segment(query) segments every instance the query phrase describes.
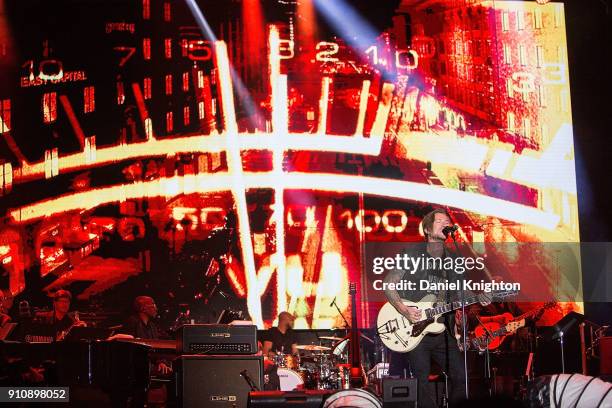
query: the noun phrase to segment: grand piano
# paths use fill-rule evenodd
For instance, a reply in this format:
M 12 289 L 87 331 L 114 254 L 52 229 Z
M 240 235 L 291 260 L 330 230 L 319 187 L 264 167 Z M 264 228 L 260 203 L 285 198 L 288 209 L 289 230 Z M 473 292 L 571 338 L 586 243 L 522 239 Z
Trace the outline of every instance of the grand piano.
M 159 380 L 152 363 L 162 358 L 170 362 L 176 355 L 175 340 L 156 340 L 122 339 L 109 341 L 91 340 L 67 341 L 47 343 L 0 342 L 0 385 L 5 386 L 29 385 L 34 386 L 71 386 L 71 402 L 75 402 L 73 396 L 72 389 L 88 389 L 100 391 L 106 395 L 112 406 L 126 406 L 128 400 L 145 394 L 152 381 Z M 32 369 L 39 371 L 42 375 L 31 377 Z

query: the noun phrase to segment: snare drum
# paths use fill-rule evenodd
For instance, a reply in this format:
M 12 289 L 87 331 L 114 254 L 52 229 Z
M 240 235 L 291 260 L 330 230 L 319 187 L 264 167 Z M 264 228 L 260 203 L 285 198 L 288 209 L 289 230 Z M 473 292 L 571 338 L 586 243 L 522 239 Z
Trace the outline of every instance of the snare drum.
M 285 368 L 278 368 L 277 372 L 280 382 L 280 391 L 291 391 L 303 387 L 304 381 L 302 377 L 298 372 Z
M 342 390 L 335 393 L 326 399 L 323 408 L 359 407 L 366 408 L 382 408 L 382 405 L 379 399 L 374 395 L 362 389 L 351 389 L 347 390 Z

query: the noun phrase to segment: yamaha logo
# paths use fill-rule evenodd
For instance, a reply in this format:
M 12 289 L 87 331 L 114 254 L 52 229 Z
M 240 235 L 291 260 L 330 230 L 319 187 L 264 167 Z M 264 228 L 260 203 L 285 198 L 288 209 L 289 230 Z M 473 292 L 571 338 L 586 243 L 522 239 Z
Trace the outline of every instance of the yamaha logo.
M 237 401 L 237 397 L 234 395 L 214 395 L 210 397 L 210 400 L 214 402 L 233 402 Z

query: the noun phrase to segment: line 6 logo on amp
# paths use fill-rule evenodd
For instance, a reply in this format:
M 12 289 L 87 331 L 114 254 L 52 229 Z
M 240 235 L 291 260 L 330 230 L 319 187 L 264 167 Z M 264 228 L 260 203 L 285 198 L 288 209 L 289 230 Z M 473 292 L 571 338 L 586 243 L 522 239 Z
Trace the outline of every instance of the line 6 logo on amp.
M 214 402 L 233 402 L 237 401 L 237 397 L 234 395 L 214 395 L 210 397 L 210 400 Z
M 211 332 L 210 337 L 217 337 L 228 338 L 232 335 L 228 332 L 222 332 L 218 333 L 212 333 Z

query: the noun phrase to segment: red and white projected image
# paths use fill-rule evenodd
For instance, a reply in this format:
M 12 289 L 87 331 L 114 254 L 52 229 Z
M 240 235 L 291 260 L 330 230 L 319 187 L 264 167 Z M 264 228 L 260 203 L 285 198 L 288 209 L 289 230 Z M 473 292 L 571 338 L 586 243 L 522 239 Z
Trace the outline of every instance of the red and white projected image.
M 229 0 L 222 8 L 213 0 L 178 2 L 143 0 L 107 6 L 106 2 L 7 2 L 0 17 L 0 209 L 0 289 L 36 303 L 58 288 L 69 289 L 78 303 L 110 314 L 128 309 L 135 295 L 153 294 L 163 320 L 171 324 L 181 312 L 195 322 L 217 322 L 218 315 L 229 310 L 265 329 L 285 310 L 296 316 L 295 327 L 325 329 L 345 326 L 335 306 L 350 316 L 349 283 L 357 283 L 360 327 L 373 328 L 382 302 L 368 300 L 364 250 L 367 242 L 422 242 L 421 218 L 433 208 L 446 208 L 458 228 L 457 239 L 480 249 L 506 277 L 513 278 L 513 255 L 489 244 L 579 242 L 577 200 L 564 9 L 558 2 L 401 0 L 369 2 L 313 0 Z M 549 324 L 582 304 L 569 302 L 547 309 L 542 321 Z M 545 263 L 527 271 L 547 283 Z

